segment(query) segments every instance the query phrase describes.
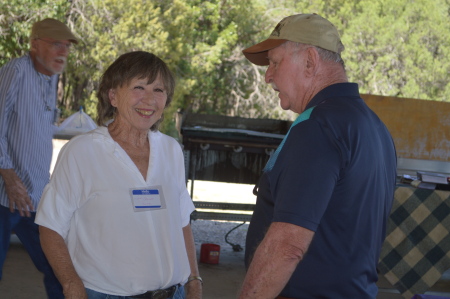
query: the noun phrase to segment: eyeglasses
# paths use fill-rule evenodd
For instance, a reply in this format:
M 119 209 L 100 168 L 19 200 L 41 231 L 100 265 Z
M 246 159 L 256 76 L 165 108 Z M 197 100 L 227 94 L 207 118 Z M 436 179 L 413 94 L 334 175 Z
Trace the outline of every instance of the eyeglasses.
M 49 41 L 42 39 L 38 38 L 38 39 L 47 43 L 51 45 L 54 50 L 63 50 L 61 49 L 71 50 L 72 48 L 72 44 L 70 43 L 55 42 Z

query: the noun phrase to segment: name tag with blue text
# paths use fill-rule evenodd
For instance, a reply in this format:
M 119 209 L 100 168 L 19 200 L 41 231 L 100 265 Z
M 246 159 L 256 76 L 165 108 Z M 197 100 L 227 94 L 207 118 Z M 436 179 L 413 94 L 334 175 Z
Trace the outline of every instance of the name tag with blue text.
M 166 208 L 166 206 L 162 190 L 162 186 L 153 186 L 146 188 L 134 188 L 130 189 L 130 194 L 133 205 L 134 212 L 144 211 L 157 210 Z

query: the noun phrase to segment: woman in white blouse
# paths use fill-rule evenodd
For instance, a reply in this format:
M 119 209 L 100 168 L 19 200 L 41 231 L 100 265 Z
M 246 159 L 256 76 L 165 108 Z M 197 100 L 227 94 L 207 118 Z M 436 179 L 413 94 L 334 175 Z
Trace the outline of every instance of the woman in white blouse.
M 37 212 L 36 223 L 40 225 L 42 247 L 63 287 L 66 298 L 174 298 L 201 298 L 202 287 L 197 265 L 194 241 L 189 223 L 194 206 L 186 188 L 183 154 L 180 146 L 176 140 L 158 131 L 158 125 L 162 122 L 164 110 L 171 102 L 175 86 L 173 76 L 164 62 L 152 53 L 140 51 L 123 54 L 104 72 L 98 92 L 98 120 L 99 128 L 70 140 L 61 150 L 50 182 L 45 189 Z

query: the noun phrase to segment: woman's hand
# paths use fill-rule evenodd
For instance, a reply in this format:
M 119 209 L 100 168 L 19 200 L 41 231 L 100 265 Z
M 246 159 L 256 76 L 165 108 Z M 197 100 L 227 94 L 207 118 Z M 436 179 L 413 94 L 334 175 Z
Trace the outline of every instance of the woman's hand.
M 88 297 L 84 286 L 80 278 L 79 280 L 73 282 L 67 283 L 63 286 L 63 291 L 65 298 L 66 299 L 88 299 Z
M 201 299 L 202 297 L 202 282 L 199 280 L 193 280 L 191 281 L 190 281 L 184 285 L 186 295 L 186 299 Z
M 187 299 L 202 299 L 202 281 L 199 274 L 197 262 L 196 257 L 196 251 L 195 244 L 192 232 L 190 225 L 186 225 L 188 226 L 183 227 L 183 233 L 185 241 L 186 250 L 188 255 L 189 263 L 191 271 L 190 277 L 184 286 Z
M 55 274 L 62 286 L 65 299 L 88 299 L 86 291 L 82 281 L 76 272 L 67 247 L 63 238 L 56 232 L 44 226 L 39 227 L 41 246 Z

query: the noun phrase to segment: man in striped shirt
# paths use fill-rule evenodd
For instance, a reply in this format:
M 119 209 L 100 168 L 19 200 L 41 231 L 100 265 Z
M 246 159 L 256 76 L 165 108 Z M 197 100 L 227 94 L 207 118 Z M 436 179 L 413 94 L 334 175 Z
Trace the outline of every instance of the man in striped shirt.
M 56 106 L 56 100 L 58 76 L 63 72 L 72 43 L 78 43 L 76 38 L 67 26 L 58 20 L 47 18 L 33 24 L 30 39 L 30 51 L 26 55 L 12 60 L 0 69 L 0 280 L 2 276 L 2 269 L 10 241 L 11 232 L 14 231 L 28 252 L 38 270 L 44 273 L 44 283 L 49 298 L 64 298 L 61 287 L 45 257 L 40 245 L 38 227 L 34 222 L 35 214 L 42 192 L 49 179 L 49 172 L 52 155 L 52 142 L 58 110 Z

